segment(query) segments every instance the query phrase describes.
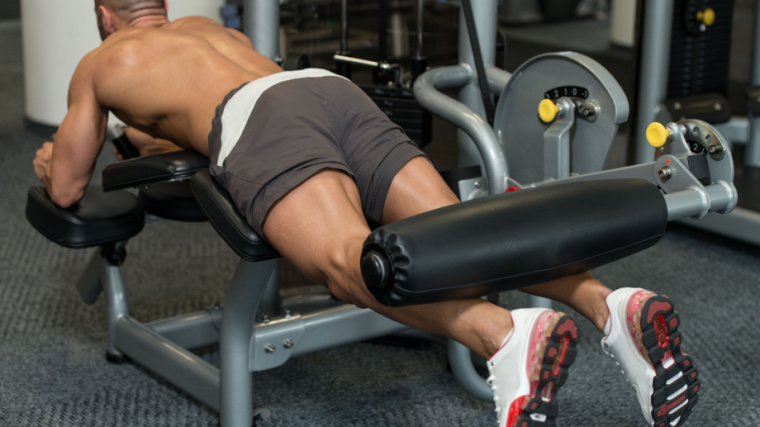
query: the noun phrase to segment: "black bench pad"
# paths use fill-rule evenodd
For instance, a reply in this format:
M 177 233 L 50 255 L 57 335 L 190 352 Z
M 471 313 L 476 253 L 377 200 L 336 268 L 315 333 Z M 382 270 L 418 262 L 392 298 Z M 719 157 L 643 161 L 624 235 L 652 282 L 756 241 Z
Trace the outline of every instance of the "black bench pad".
M 204 155 L 191 151 L 177 151 L 129 159 L 109 165 L 102 172 L 102 185 L 105 191 L 136 187 L 161 182 L 187 180 L 197 171 L 208 167 L 209 161 Z
M 210 175 L 208 169 L 203 169 L 194 174 L 191 180 L 191 187 L 197 201 L 216 230 L 232 249 L 242 258 L 248 261 L 260 261 L 280 257 L 279 253 L 272 247 L 249 226 L 246 220 L 239 212 L 226 190 L 217 183 Z
M 165 182 L 152 184 L 140 188 L 138 195 L 143 204 L 145 212 L 162 218 L 179 221 L 202 222 L 207 220 L 205 214 L 197 203 L 190 187 L 189 180 L 175 182 Z
M 71 248 L 85 248 L 125 240 L 139 233 L 144 225 L 144 215 L 141 201 L 133 194 L 123 191 L 105 193 L 98 187 L 88 186 L 82 200 L 69 208 L 63 209 L 54 204 L 43 187 L 36 186 L 29 188 L 26 209 L 26 217 L 30 224 L 42 234 L 60 245 Z

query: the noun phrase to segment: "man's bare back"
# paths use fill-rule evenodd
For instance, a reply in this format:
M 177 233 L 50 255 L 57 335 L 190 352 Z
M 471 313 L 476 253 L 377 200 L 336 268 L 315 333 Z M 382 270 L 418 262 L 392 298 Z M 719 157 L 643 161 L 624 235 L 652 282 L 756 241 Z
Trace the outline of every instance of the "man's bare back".
M 156 137 L 167 139 L 185 148 L 208 154 L 207 138 L 215 108 L 232 89 L 263 76 L 282 71 L 275 63 L 257 53 L 242 34 L 236 34 L 205 18 L 194 17 L 177 20 L 160 27 L 133 28 L 117 32 L 105 40 L 101 46 L 82 60 L 75 78 L 81 73 L 85 84 L 93 84 L 99 106 L 109 110 L 126 123 Z M 125 90 L 129 90 L 129 96 L 124 95 Z
M 154 15 L 145 15 L 145 27 L 138 18 L 106 37 L 101 45 L 83 58 L 76 69 L 69 88 L 69 110 L 56 136 L 55 151 L 52 143 L 46 143 L 39 151 L 34 163 L 36 173 L 43 181 L 53 201 L 63 207 L 70 206 L 81 198 L 94 170 L 95 160 L 102 147 L 109 110 L 127 124 L 150 136 L 208 155 L 208 136 L 216 108 L 230 91 L 246 83 L 283 70 L 278 65 L 256 52 L 243 34 L 225 28 L 208 18 L 192 17 L 169 22 L 163 16 L 159 26 Z M 140 138 L 144 144 L 161 144 L 160 140 Z

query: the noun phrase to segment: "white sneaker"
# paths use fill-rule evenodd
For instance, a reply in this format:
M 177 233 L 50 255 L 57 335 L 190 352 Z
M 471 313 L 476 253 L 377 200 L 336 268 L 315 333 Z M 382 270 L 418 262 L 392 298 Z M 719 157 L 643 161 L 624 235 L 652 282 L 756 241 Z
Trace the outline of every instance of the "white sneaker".
M 556 396 L 557 390 L 567 379 L 569 366 L 574 361 L 578 339 L 578 332 L 574 321 L 562 313 L 558 313 L 551 310 L 534 308 L 515 310 L 511 312 L 514 328 L 507 340 L 488 362 L 490 376 L 487 381 L 494 391 L 494 399 L 500 427 L 519 427 L 554 426 L 558 411 Z
M 697 371 L 691 359 L 681 351 L 681 335 L 678 329 L 680 320 L 670 299 L 639 288 L 622 288 L 609 295 L 606 300 L 610 313 L 610 318 L 605 327 L 605 337 L 601 342 L 603 350 L 614 358 L 629 382 L 635 390 L 643 413 L 650 426 L 659 427 L 682 426 L 697 401 L 697 393 L 700 387 Z

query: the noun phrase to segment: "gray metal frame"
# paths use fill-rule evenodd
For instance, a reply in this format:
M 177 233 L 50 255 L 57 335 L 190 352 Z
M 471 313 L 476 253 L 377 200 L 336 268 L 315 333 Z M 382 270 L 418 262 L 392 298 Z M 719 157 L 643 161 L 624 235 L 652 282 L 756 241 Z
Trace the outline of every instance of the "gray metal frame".
M 668 213 L 668 222 L 686 218 L 703 219 L 709 212 L 724 214 L 731 212 L 736 206 L 738 198 L 733 182 L 734 168 L 729 146 L 722 136 L 710 124 L 697 120 L 685 120 L 680 122 L 668 124 L 668 129 L 671 135 L 665 145 L 654 153 L 657 160 L 653 162 L 570 177 L 565 179 L 538 183 L 533 186 L 551 185 L 560 182 L 633 178 L 644 179 L 660 187 L 663 191 Z M 707 170 L 707 183 L 703 183 L 692 174 L 689 167 L 691 157 L 702 158 L 693 153 L 687 140 L 697 141 L 708 153 L 705 158 Z
M 473 85 L 473 80 L 474 67 L 469 67 L 465 65 L 458 65 L 431 70 L 419 76 L 414 85 L 414 91 L 415 97 L 421 105 L 435 114 L 453 123 L 460 131 L 465 133 L 466 137 L 460 140 L 460 151 L 476 151 L 477 157 L 468 152 L 460 166 L 468 165 L 468 157 L 472 161 L 477 160 L 476 164 L 481 166 L 487 178 L 487 194 L 497 194 L 506 190 L 509 185 L 506 159 L 495 132 L 481 116 L 463 103 L 456 101 L 437 90 L 441 89 L 459 87 L 467 88 Z M 503 87 L 494 87 L 502 83 L 506 84 L 507 78 L 502 77 L 507 73 L 493 67 L 486 70 L 489 77 L 489 85 L 493 93 L 500 93 Z
M 234 275 L 224 306 L 143 324 L 130 316 L 126 288 L 118 265 L 111 265 L 98 251 L 91 259 L 77 286 L 84 301 L 89 304 L 94 302 L 100 290 L 104 291 L 108 311 L 109 345 L 108 354 L 112 357 L 125 356 L 157 374 L 220 413 L 220 421 L 222 426 L 250 426 L 253 422 L 253 395 L 255 391 L 252 373 L 283 365 L 289 358 L 345 344 L 398 333 L 408 333 L 409 328 L 374 312 L 338 302 L 325 292 L 322 297 L 302 298 L 295 296 L 281 300 L 286 309 L 281 316 L 264 316 L 262 306 L 278 306 L 271 300 L 278 298 L 276 277 L 277 261 L 272 260 L 255 263 L 241 260 Z M 220 365 L 218 369 L 189 350 L 219 343 Z
M 416 81 L 414 87 L 415 97 L 422 106 L 444 119 L 453 123 L 458 129 L 458 166 L 462 167 L 476 165 L 480 165 L 487 178 L 487 188 L 482 189 L 489 194 L 503 193 L 509 186 L 509 175 L 506 160 L 495 132 L 484 119 L 485 113 L 478 85 L 472 50 L 464 21 L 464 17 L 460 16 L 459 45 L 459 65 L 437 68 L 422 74 Z M 476 22 L 481 51 L 485 65 L 489 88 L 493 94 L 500 94 L 509 81 L 511 74 L 494 66 L 495 52 L 495 41 L 498 1 L 477 1 L 472 3 L 474 21 Z M 447 88 L 460 88 L 458 102 L 438 91 Z

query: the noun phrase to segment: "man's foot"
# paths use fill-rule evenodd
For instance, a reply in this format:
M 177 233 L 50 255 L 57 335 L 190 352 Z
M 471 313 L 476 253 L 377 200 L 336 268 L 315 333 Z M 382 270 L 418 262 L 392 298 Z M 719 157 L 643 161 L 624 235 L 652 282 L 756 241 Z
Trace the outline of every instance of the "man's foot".
M 487 363 L 491 375 L 487 380 L 494 392 L 494 399 L 499 419 L 499 427 L 519 427 L 554 426 L 558 411 L 556 396 L 557 390 L 567 379 L 569 366 L 574 361 L 578 339 L 578 332 L 574 321 L 563 314 L 546 309 L 519 309 L 511 312 L 514 327 L 506 341 Z
M 622 288 L 609 295 L 606 300 L 611 315 L 605 328 L 605 338 L 601 341 L 603 350 L 614 358 L 629 382 L 634 387 L 645 418 L 652 427 L 682 426 L 697 401 L 697 393 L 700 387 L 697 371 L 691 359 L 681 351 L 681 334 L 678 329 L 680 320 L 672 302 L 667 298 L 642 289 Z

